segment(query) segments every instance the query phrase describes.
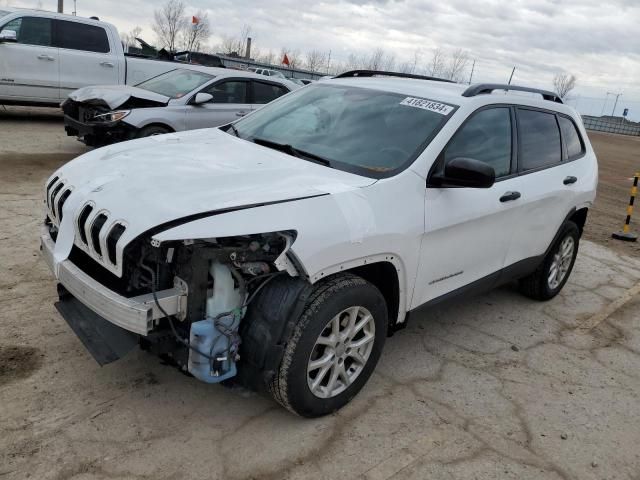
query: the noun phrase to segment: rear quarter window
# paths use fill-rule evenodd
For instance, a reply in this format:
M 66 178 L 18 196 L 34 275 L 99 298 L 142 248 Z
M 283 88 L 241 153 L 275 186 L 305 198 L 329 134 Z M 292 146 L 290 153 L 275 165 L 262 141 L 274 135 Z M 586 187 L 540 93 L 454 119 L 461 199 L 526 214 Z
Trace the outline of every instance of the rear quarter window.
M 565 148 L 566 158 L 570 160 L 581 156 L 584 152 L 584 145 L 576 126 L 573 121 L 565 117 L 559 116 L 558 120 L 560 127 Z
M 77 22 L 65 21 L 58 20 L 56 23 L 55 42 L 57 47 L 61 48 L 99 53 L 107 53 L 110 51 L 108 38 L 105 29 L 98 26 L 85 24 Z
M 519 155 L 520 169 L 524 171 L 546 167 L 561 163 L 562 157 L 560 134 L 555 114 L 534 110 L 518 109 Z
M 288 89 L 282 86 L 278 85 L 261 82 L 253 82 L 254 86 L 254 104 L 264 104 L 268 103 L 277 98 L 287 93 L 288 93 Z

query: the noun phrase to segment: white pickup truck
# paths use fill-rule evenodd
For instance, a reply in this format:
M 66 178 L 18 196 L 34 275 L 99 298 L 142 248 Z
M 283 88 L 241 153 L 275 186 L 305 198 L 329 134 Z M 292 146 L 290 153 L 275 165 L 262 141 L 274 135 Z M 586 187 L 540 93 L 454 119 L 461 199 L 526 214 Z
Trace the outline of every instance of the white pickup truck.
M 71 92 L 81 87 L 93 85 L 137 84 L 147 79 L 176 68 L 177 63 L 125 56 L 116 26 L 98 20 L 44 11 L 1 7 L 0 12 L 0 104 L 45 106 L 58 105 Z

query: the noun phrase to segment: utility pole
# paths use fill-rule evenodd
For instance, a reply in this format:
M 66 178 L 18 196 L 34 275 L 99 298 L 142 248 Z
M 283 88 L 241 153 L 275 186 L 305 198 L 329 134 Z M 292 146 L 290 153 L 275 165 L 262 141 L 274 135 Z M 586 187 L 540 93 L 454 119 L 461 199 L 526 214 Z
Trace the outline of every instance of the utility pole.
M 327 68 L 327 75 L 329 75 L 330 68 L 331 54 L 332 53 L 330 49 L 328 53 Z
M 471 71 L 469 81 L 469 85 L 471 85 L 473 75 L 476 61 L 474 58 Z
M 76 16 L 77 14 L 77 0 L 74 0 L 74 4 L 73 15 Z
M 64 0 L 58 0 L 58 7 L 57 9 L 58 13 L 63 13 L 64 8 L 63 7 Z
M 515 71 L 516 67 L 514 66 L 509 79 L 508 84 L 510 85 Z
M 601 116 L 605 115 L 604 114 L 605 109 L 607 100 L 610 93 L 608 91 L 606 94 L 601 113 Z
M 615 116 L 615 111 L 618 101 L 619 97 L 622 96 L 622 93 L 615 93 L 607 92 L 607 94 L 615 95 L 616 97 L 616 101 L 615 99 L 614 105 L 611 116 Z

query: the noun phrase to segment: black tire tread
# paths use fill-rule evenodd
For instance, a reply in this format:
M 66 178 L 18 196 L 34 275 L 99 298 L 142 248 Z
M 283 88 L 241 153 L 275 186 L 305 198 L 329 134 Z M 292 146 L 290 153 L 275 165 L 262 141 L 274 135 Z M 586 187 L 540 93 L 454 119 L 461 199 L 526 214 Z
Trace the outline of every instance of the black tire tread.
M 570 276 L 573 264 L 558 292 L 550 296 L 546 290 L 545 286 L 547 281 L 545 274 L 549 256 L 554 254 L 557 245 L 561 242 L 564 237 L 562 235 L 555 240 L 547 255 L 543 261 L 533 273 L 519 280 L 519 289 L 522 294 L 532 299 L 540 301 L 546 301 L 553 297 L 563 288 L 564 284 Z M 575 245 L 576 255 L 579 247 L 580 229 L 573 221 L 567 221 L 562 227 L 563 230 L 575 229 L 578 234 L 578 240 Z
M 299 415 L 290 404 L 288 396 L 287 379 L 289 369 L 293 359 L 293 355 L 300 339 L 309 322 L 313 319 L 320 307 L 328 297 L 345 288 L 360 285 L 365 285 L 368 283 L 362 278 L 350 273 L 341 273 L 319 283 L 315 289 L 311 293 L 299 321 L 293 331 L 290 339 L 288 340 L 280 367 L 270 383 L 269 390 L 274 399 L 285 408 L 294 414 Z

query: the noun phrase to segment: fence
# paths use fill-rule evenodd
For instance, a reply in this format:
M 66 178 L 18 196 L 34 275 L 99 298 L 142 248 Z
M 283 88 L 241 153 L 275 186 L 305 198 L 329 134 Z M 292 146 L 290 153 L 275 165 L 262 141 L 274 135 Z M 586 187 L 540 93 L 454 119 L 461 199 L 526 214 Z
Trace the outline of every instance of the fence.
M 631 135 L 636 136 L 640 135 L 640 123 L 628 121 L 621 117 L 596 117 L 587 115 L 583 115 L 582 117 L 585 128 L 591 130 L 627 135 Z
M 234 67 L 243 69 L 252 67 L 265 68 L 278 71 L 282 73 L 287 77 L 290 77 L 302 79 L 318 79 L 324 75 L 324 73 L 320 73 L 307 70 L 290 68 L 283 66 L 278 66 L 259 62 L 241 57 L 233 57 L 217 54 L 220 57 L 223 63 L 227 67 Z

